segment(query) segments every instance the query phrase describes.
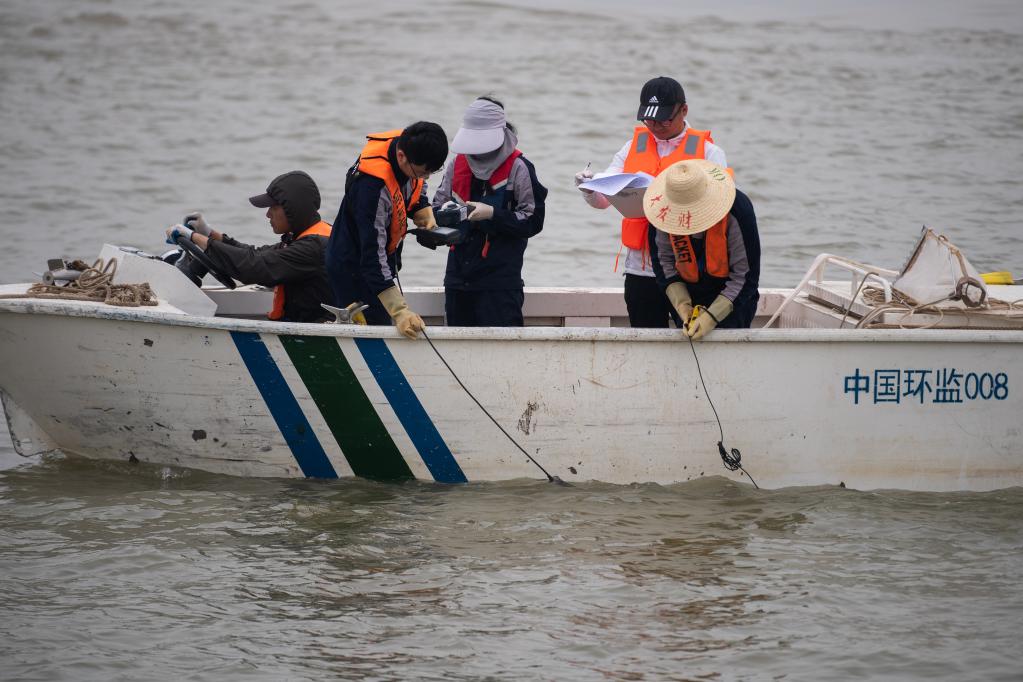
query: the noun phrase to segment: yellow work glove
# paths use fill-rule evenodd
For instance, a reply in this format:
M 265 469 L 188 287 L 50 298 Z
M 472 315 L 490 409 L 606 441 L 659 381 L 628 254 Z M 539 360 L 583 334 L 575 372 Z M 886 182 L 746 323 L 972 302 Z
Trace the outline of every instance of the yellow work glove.
M 665 294 L 681 318 L 683 325 L 687 324 L 692 314 L 693 307 L 690 295 L 685 285 L 680 282 L 674 282 L 665 289 Z
M 379 299 L 391 317 L 400 333 L 410 339 L 416 339 L 419 332 L 425 328 L 425 324 L 420 316 L 408 308 L 406 301 L 396 286 L 392 286 L 378 294 Z
M 689 325 L 687 331 L 690 338 L 695 341 L 700 339 L 705 335 L 716 327 L 718 323 L 730 314 L 733 308 L 732 302 L 723 296 L 718 295 L 708 308 L 701 308 L 699 315 Z
M 435 219 L 432 206 L 426 206 L 413 214 L 412 218 L 414 223 L 417 227 L 424 228 L 431 230 L 438 226 Z

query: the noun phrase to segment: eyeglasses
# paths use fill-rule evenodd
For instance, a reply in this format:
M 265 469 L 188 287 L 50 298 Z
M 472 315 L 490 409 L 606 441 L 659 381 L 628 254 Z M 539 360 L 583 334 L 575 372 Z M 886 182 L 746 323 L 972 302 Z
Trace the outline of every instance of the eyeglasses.
M 644 118 L 643 121 L 645 124 L 656 125 L 664 125 L 674 120 L 682 110 L 684 104 L 678 104 L 672 113 L 668 118 L 661 121 L 658 121 L 652 118 Z
M 434 170 L 426 170 L 426 166 L 420 166 L 418 169 L 416 165 L 409 163 L 409 167 L 412 172 L 413 177 L 416 179 L 424 180 L 430 177 L 434 173 L 438 171 Z

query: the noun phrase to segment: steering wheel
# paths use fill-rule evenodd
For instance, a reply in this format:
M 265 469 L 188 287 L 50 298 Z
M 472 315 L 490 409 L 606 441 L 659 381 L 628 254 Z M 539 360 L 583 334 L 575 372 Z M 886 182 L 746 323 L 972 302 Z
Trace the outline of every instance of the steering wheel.
M 222 272 L 218 268 L 201 248 L 185 236 L 179 235 L 176 240 L 177 244 L 190 256 L 203 266 L 216 280 L 230 290 L 234 290 L 236 287 L 235 281 L 230 277 Z

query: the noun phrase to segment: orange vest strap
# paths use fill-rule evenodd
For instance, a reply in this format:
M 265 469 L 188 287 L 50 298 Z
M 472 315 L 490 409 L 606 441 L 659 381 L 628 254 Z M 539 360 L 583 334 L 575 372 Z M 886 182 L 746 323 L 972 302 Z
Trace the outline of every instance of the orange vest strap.
M 271 310 L 267 313 L 267 317 L 271 320 L 278 320 L 282 318 L 284 313 L 285 295 L 284 285 L 280 284 L 274 287 L 273 301 Z M 331 225 L 322 220 L 311 226 L 298 235 L 295 239 L 300 239 L 310 236 L 315 236 L 330 237 L 332 229 Z
M 704 235 L 705 245 L 704 261 L 707 273 L 713 277 L 726 278 L 729 273 L 727 230 L 729 215 L 724 218 L 708 230 Z M 672 248 L 674 253 L 676 269 L 684 281 L 691 283 L 697 282 L 699 278 L 699 270 L 690 236 L 680 235 L 669 235 Z
M 367 135 L 367 143 L 360 154 L 357 166 L 358 171 L 378 178 L 384 181 L 392 200 L 392 212 L 387 249 L 388 255 L 393 253 L 407 232 L 407 206 L 417 204 L 423 188 L 423 181 L 419 179 L 412 180 L 413 189 L 407 203 L 404 197 L 388 157 L 390 145 L 400 136 L 402 130 L 393 130 Z
M 647 246 L 647 233 L 648 221 L 644 216 L 643 218 L 623 218 L 622 223 L 621 241 L 623 246 L 635 250 L 646 250 Z
M 273 300 L 271 309 L 267 314 L 268 319 L 277 321 L 283 317 L 285 298 L 284 286 L 279 284 L 274 287 Z
M 311 226 L 298 235 L 297 240 L 308 236 L 316 236 L 331 237 L 332 225 L 322 220 Z

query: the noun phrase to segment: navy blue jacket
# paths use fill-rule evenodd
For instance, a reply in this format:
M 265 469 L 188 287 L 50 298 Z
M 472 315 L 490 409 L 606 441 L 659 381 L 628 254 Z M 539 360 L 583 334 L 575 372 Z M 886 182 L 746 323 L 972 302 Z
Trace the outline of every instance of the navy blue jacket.
M 486 203 L 494 207 L 494 217 L 485 221 L 465 221 L 458 227 L 466 231 L 466 239 L 449 251 L 444 282 L 445 288 L 466 291 L 522 289 L 524 285 L 521 274 L 527 240 L 542 231 L 545 215 L 545 201 L 548 191 L 538 180 L 533 164 L 520 155 L 514 163 L 507 183 L 495 191 L 485 181 L 472 177 L 469 200 Z M 450 198 L 452 163 L 451 163 L 432 201 L 435 209 Z
M 377 298 L 378 294 L 394 285 L 401 263 L 402 241 L 393 253 L 387 255 L 386 247 L 391 221 L 391 198 L 382 179 L 358 172 L 356 163 L 348 172 L 345 191 L 327 248 L 325 260 L 335 305 L 342 307 L 359 300 L 371 306 L 366 312 L 367 319 L 373 324 L 387 324 L 391 320 Z M 393 142 L 389 154 L 395 176 L 407 201 L 411 193 L 411 180 L 397 167 Z M 406 208 L 409 217 L 427 204 L 425 183 L 418 204 Z

